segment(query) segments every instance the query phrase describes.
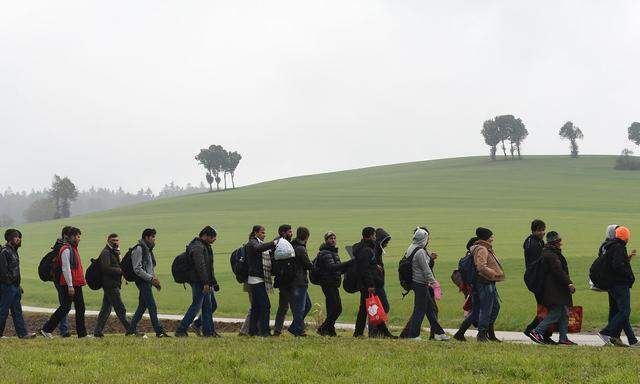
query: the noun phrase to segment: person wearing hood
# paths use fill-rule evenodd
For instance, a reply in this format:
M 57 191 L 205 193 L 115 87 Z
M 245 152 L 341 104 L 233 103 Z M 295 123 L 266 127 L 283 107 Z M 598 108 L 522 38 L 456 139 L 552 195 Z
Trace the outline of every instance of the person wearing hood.
M 472 287 L 463 283 L 461 290 L 465 295 L 465 305 L 463 305 L 463 309 L 468 310 L 466 306 L 469 301 L 471 304 L 471 310 L 463 321 L 458 330 L 453 337 L 454 339 L 462 342 L 466 342 L 465 334 L 468 329 L 473 325 L 477 326 L 479 313 L 479 303 L 474 299 L 475 295 Z M 474 237 L 468 240 L 466 247 L 468 255 L 472 246 L 479 240 L 478 237 Z
M 421 328 L 425 314 L 429 322 L 436 341 L 445 341 L 451 339 L 445 333 L 438 321 L 435 309 L 435 304 L 429 291 L 429 287 L 435 286 L 437 282 L 430 266 L 431 259 L 431 255 L 426 249 L 429 242 L 429 232 L 421 228 L 417 228 L 413 236 L 412 243 L 406 251 L 407 256 L 413 254 L 412 265 L 412 271 L 413 289 L 415 296 L 413 313 L 410 319 L 408 331 L 402 336 L 406 338 L 420 339 Z
M 56 255 L 59 254 L 60 250 L 68 241 L 68 234 L 72 227 L 70 226 L 66 226 L 62 228 L 60 238 L 56 239 L 53 246 L 51 248 Z M 71 336 L 70 330 L 69 329 L 68 316 L 64 316 L 61 320 L 58 327 L 59 327 L 60 336 L 63 338 L 67 338 Z M 54 276 L 53 281 L 58 297 L 59 305 L 62 305 L 63 299 L 62 291 L 59 286 L 59 282 Z
M 213 315 L 217 305 L 213 291 L 218 291 L 219 287 L 214 274 L 214 261 L 212 245 L 217 239 L 217 231 L 211 226 L 206 226 L 200 231 L 199 236 L 193 239 L 187 247 L 187 257 L 193 261 L 193 268 L 190 272 L 189 281 L 192 291 L 192 302 L 182 320 L 179 324 L 175 333 L 175 337 L 184 337 L 188 336 L 187 329 L 192 323 L 199 312 L 202 312 L 201 316 L 202 332 L 204 337 L 219 337 L 214 328 Z
M 320 247 L 317 257 L 316 266 L 320 275 L 320 285 L 325 296 L 326 310 L 326 317 L 324 321 L 317 330 L 318 335 L 336 337 L 335 323 L 342 312 L 342 306 L 339 288 L 341 284 L 341 274 L 351 265 L 353 261 L 341 262 L 338 252 L 336 233 L 329 232 L 324 235 L 324 242 Z
M 493 249 L 493 245 L 495 238 L 494 233 L 489 229 L 480 227 L 476 229 L 476 236 L 479 238 L 470 250 L 474 256 L 474 263 L 476 267 L 477 274 L 477 278 L 475 286 L 476 300 L 479 312 L 478 317 L 478 334 L 477 339 L 480 343 L 489 341 L 500 342 L 495 335 L 494 326 L 496 320 L 499 314 L 500 308 L 496 283 L 505 280 L 505 275 L 501 265 Z
M 538 344 L 547 344 L 544 336 L 550 326 L 555 323 L 558 323 L 559 335 L 560 333 L 558 344 L 571 346 L 576 344 L 569 340 L 567 336 L 568 332 L 568 307 L 572 305 L 572 296 L 576 290 L 570 278 L 568 266 L 566 259 L 562 253 L 563 240 L 556 231 L 550 231 L 546 236 L 547 243 L 544 247 L 542 253 L 543 263 L 543 267 L 545 275 L 544 287 L 541 299 L 541 304 L 547 308 L 548 312 L 547 316 L 539 323 L 535 329 L 531 331 L 531 339 Z
M 139 291 L 139 301 L 137 309 L 131 321 L 127 335 L 145 336 L 137 331 L 137 326 L 142 317 L 144 312 L 148 310 L 152 325 L 158 338 L 164 338 L 169 337 L 158 320 L 157 307 L 153 294 L 152 286 L 159 290 L 162 288 L 160 282 L 154 271 L 156 264 L 155 257 L 153 251 L 156 244 L 156 235 L 157 233 L 155 229 L 148 228 L 143 231 L 141 240 L 134 247 L 131 252 L 131 258 L 134 272 L 137 278 L 135 283 Z
M 633 250 L 630 255 L 627 250 L 627 245 L 630 239 L 630 232 L 628 228 L 621 226 L 615 229 L 615 238 L 604 245 L 603 250 L 607 256 L 608 261 L 610 262 L 612 287 L 608 290 L 610 299 L 613 303 L 614 301 L 617 311 L 609 320 L 607 326 L 600 331 L 599 335 L 606 345 L 625 346 L 619 338 L 623 329 L 625 329 L 631 313 L 630 298 L 630 291 L 635 281 L 635 277 L 630 262 L 636 255 L 636 250 Z M 634 347 L 639 346 L 635 342 Z

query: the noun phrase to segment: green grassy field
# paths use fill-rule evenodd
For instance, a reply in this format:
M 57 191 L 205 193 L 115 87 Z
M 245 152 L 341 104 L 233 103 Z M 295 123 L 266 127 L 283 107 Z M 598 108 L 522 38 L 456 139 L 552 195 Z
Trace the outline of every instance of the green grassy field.
M 496 383 L 621 383 L 636 382 L 639 372 L 637 351 L 608 348 L 576 347 L 551 347 L 509 344 L 495 345 L 426 342 L 370 340 L 355 340 L 345 337 L 329 340 L 313 337 L 302 340 L 286 338 L 264 340 L 233 337 L 211 340 L 192 338 L 187 339 L 145 340 L 114 336 L 99 340 L 68 339 L 21 341 L 14 339 L 0 341 L 0 364 L 4 383 L 85 383 L 140 382 L 283 383 Z
M 388 294 L 391 302 L 391 322 L 402 325 L 411 314 L 413 297 L 409 296 L 403 301 L 397 277 L 397 262 L 409 245 L 413 227 L 426 224 L 432 232 L 431 248 L 441 255 L 435 270 L 446 294 L 440 304 L 440 316 L 445 326 L 456 326 L 462 317 L 462 297 L 450 281 L 451 272 L 464 252 L 464 245 L 479 224 L 492 228 L 497 238 L 495 248 L 506 269 L 507 280 L 499 286 L 503 310 L 496 327 L 505 330 L 522 330 L 534 314 L 534 301 L 522 282 L 523 264 L 522 241 L 528 235 L 531 218 L 543 218 L 552 230 L 560 231 L 565 241 L 565 253 L 578 290 L 574 303 L 585 306 L 585 329 L 593 329 L 602 325 L 606 317 L 607 301 L 605 295 L 588 291 L 587 272 L 609 223 L 625 224 L 640 234 L 640 201 L 637 197 L 640 187 L 640 173 L 613 171 L 614 157 L 595 156 L 572 159 L 564 157 L 530 157 L 522 161 L 489 161 L 483 158 L 450 159 L 380 167 L 289 179 L 260 184 L 222 193 L 205 194 L 162 200 L 81 217 L 22 226 L 25 247 L 21 250 L 25 292 L 24 304 L 54 307 L 57 302 L 52 286 L 39 281 L 36 272 L 37 263 L 54 239 L 63 225 L 72 224 L 84 230 L 80 248 L 85 264 L 101 250 L 107 234 L 114 231 L 120 234 L 125 246 L 133 245 L 144 227 L 155 227 L 158 231 L 157 257 L 159 261 L 158 271 L 165 288 L 156 296 L 161 313 L 183 313 L 190 300 L 190 293 L 171 281 L 170 266 L 173 259 L 206 223 L 217 225 L 220 236 L 216 245 L 216 273 L 222 288 L 217 297 L 219 305 L 217 316 L 244 317 L 248 305 L 246 295 L 230 273 L 228 254 L 243 242 L 253 224 L 265 224 L 271 239 L 280 223 L 309 226 L 312 233 L 309 249 L 313 258 L 326 230 L 337 232 L 341 248 L 357 241 L 362 227 L 368 225 L 385 227 L 393 237 L 386 257 Z M 357 296 L 343 293 L 344 311 L 339 321 L 354 323 Z M 126 303 L 131 311 L 135 308 L 137 293 L 134 285 L 123 288 Z M 90 292 L 85 295 L 89 308 L 98 309 L 102 294 Z M 314 285 L 310 293 L 314 302 L 323 303 L 322 292 Z M 633 305 L 637 308 L 640 303 L 634 289 Z M 273 308 L 277 302 L 276 296 L 271 298 Z M 637 243 L 632 236 L 631 249 Z M 632 321 L 639 321 L 634 312 Z

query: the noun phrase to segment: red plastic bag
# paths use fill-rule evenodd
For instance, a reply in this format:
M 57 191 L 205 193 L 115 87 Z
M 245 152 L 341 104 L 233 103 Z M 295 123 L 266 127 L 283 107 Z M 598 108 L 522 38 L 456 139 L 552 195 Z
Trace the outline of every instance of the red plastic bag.
M 573 306 L 568 308 L 569 312 L 568 331 L 570 333 L 580 333 L 582 325 L 583 319 L 583 306 Z M 547 316 L 548 312 L 547 308 L 541 305 L 537 305 L 537 315 L 540 320 L 544 319 Z M 557 324 L 553 324 L 548 330 L 552 332 L 557 332 Z
M 369 324 L 374 326 L 383 324 L 388 321 L 388 317 L 378 296 L 371 294 L 369 298 L 366 299 L 366 305 Z

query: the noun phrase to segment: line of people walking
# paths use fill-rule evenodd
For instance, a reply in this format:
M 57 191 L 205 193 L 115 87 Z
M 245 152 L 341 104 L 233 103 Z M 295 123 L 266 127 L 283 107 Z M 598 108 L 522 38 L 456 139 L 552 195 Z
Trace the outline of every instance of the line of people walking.
M 424 318 L 428 320 L 433 341 L 446 341 L 450 338 L 439 323 L 437 302 L 441 296 L 441 287 L 434 273 L 438 253 L 429 249 L 430 233 L 427 227 L 417 227 L 398 269 L 401 285 L 414 294 L 414 305 L 411 317 L 399 336 L 393 336 L 386 323 L 367 322 L 370 314 L 369 299 L 375 296 L 386 315 L 391 309 L 385 289 L 386 272 L 385 261 L 386 249 L 393 238 L 382 228 L 364 227 L 360 241 L 346 248 L 349 257 L 345 262 L 340 258 L 337 234 L 326 232 L 316 257 L 311 260 L 307 246 L 311 232 L 305 227 L 298 227 L 294 235 L 292 225 L 282 224 L 274 241 L 266 241 L 267 234 L 264 226 L 254 225 L 247 242 L 231 254 L 231 266 L 236 278 L 248 294 L 249 308 L 240 336 L 278 336 L 282 334 L 287 313 L 291 310 L 293 320 L 287 331 L 295 337 L 306 337 L 305 320 L 313 305 L 308 291 L 309 283 L 320 286 L 325 297 L 326 319 L 315 331 L 322 336 L 337 337 L 335 325 L 342 312 L 340 286 L 348 293 L 359 293 L 359 304 L 353 337 L 364 337 L 367 327 L 369 337 L 419 339 Z M 144 313 L 148 312 L 157 338 L 169 337 L 159 320 L 153 290 L 162 290 L 161 283 L 155 271 L 156 261 L 154 253 L 157 231 L 145 228 L 139 241 L 122 256 L 119 237 L 115 232 L 107 236 L 106 245 L 85 273 L 78 247 L 82 237 L 81 229 L 66 226 L 48 254 L 43 257 L 38 269 L 41 280 L 53 282 L 59 298 L 59 306 L 38 332 L 42 337 L 52 338 L 54 329 L 60 328 L 61 337 L 69 337 L 67 318 L 73 304 L 75 311 L 75 329 L 78 337 L 104 337 L 103 330 L 113 309 L 127 336 L 148 337 L 137 328 Z M 535 219 L 531 224 L 531 235 L 524 241 L 525 282 L 539 305 L 547 309 L 543 319 L 538 312 L 524 332 L 535 343 L 574 345 L 568 338 L 569 311 L 576 288 L 570 277 L 568 263 L 562 251 L 565 242 L 556 231 L 546 232 L 546 223 Z M 495 333 L 495 323 L 501 310 L 497 284 L 505 280 L 505 272 L 493 247 L 495 237 L 491 229 L 479 227 L 467 244 L 467 252 L 451 277 L 465 295 L 464 309 L 467 315 L 453 339 L 466 342 L 465 333 L 472 325 L 478 328 L 477 342 L 500 342 Z M 630 263 L 637 251 L 627 252 L 630 231 L 626 227 L 614 225 L 608 227 L 605 241 L 600 248 L 590 274 L 594 290 L 607 291 L 609 301 L 609 323 L 599 334 L 605 344 L 627 346 L 619 339 L 622 332 L 626 333 L 630 346 L 639 346 L 630 323 L 630 290 L 635 280 Z M 191 303 L 175 333 L 175 337 L 187 337 L 190 331 L 202 337 L 221 337 L 215 330 L 213 315 L 217 307 L 215 294 L 220 288 L 215 277 L 213 246 L 219 235 L 213 226 L 205 226 L 172 263 L 172 274 L 176 282 L 191 285 Z M 16 228 L 5 231 L 6 244 L 0 251 L 0 337 L 3 337 L 6 320 L 10 312 L 19 338 L 35 338 L 36 334 L 27 332 L 22 313 L 20 264 L 18 251 L 22 244 L 22 234 Z M 84 287 L 89 283 L 90 288 L 103 290 L 103 300 L 95 328 L 90 335 L 85 326 Z M 120 292 L 123 279 L 134 282 L 138 290 L 138 305 L 133 317 L 129 320 Z M 278 303 L 274 329 L 270 328 L 271 310 L 270 295 L 278 289 Z M 550 330 L 556 324 L 560 336 L 557 342 L 552 339 Z

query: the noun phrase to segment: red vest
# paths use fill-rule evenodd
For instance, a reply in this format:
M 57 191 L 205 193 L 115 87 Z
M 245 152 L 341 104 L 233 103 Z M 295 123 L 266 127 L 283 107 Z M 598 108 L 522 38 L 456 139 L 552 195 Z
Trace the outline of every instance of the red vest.
M 71 268 L 72 280 L 72 285 L 75 287 L 80 287 L 86 285 L 86 282 L 84 277 L 84 273 L 79 252 L 77 246 L 78 245 L 65 244 L 60 250 L 57 258 L 57 262 L 60 267 L 61 265 L 61 256 L 63 251 L 71 247 L 72 254 L 71 257 L 75 257 L 75 267 Z M 60 273 L 60 284 L 64 287 L 68 286 L 67 285 L 64 275 L 64 273 Z

